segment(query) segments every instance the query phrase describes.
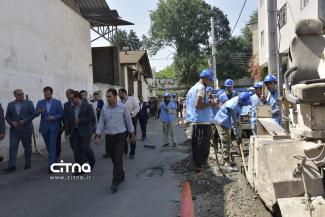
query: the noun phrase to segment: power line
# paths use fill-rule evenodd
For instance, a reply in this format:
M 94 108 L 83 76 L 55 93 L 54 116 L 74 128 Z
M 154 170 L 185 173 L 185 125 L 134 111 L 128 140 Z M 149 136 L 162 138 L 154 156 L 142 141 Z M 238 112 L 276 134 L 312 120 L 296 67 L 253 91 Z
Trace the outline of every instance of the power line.
M 238 17 L 235 25 L 231 33 L 231 35 L 232 35 L 237 26 L 237 25 L 242 14 L 244 8 L 247 2 L 247 0 L 245 0 L 241 9 L 240 13 Z

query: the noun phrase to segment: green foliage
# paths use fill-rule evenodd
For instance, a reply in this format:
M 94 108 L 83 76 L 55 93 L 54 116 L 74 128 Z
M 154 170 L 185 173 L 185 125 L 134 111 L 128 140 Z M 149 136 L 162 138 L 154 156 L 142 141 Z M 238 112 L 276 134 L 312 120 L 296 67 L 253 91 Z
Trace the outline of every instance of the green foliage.
M 168 66 L 164 69 L 160 71 L 155 73 L 155 78 L 159 79 L 163 79 L 176 78 L 175 67 L 175 66 L 173 63 L 172 65 Z
M 210 59 L 211 48 L 209 44 L 209 37 L 211 29 L 210 19 L 213 16 L 215 20 L 215 42 L 218 51 L 217 56 L 217 71 L 219 79 L 224 79 L 229 77 L 234 79 L 248 75 L 248 64 L 235 62 L 231 58 L 234 53 L 244 53 L 248 55 L 252 53 L 252 34 L 246 26 L 242 31 L 242 35 L 238 37 L 231 37 L 230 32 L 229 21 L 223 12 L 219 9 L 208 4 L 202 0 L 159 0 L 157 7 L 150 15 L 151 19 L 151 25 L 148 36 L 143 36 L 142 39 L 143 46 L 148 50 L 151 55 L 155 55 L 160 50 L 166 47 L 173 47 L 176 52 L 174 64 L 174 69 L 176 76 L 182 84 L 188 87 L 197 81 L 199 76 L 199 72 L 208 67 L 208 59 Z M 251 16 L 249 23 L 257 19 L 257 12 Z M 250 58 L 244 57 L 248 60 Z
M 208 58 L 204 57 L 210 52 L 209 44 L 210 24 L 211 15 L 215 18 L 215 22 L 216 36 L 215 41 L 218 46 L 222 46 L 229 39 L 230 35 L 229 21 L 228 20 L 221 10 L 206 3 L 202 0 L 160 0 L 157 9 L 152 12 L 150 16 L 152 23 L 149 33 L 149 37 L 143 36 L 143 41 L 144 47 L 148 50 L 150 54 L 154 55 L 160 50 L 166 47 L 172 47 L 176 50 L 175 61 L 175 67 L 176 75 L 180 78 L 180 82 L 187 86 L 192 84 L 198 80 L 198 75 L 200 71 L 208 67 Z
M 130 50 L 137 50 L 141 49 L 142 45 L 142 43 L 134 31 L 132 30 L 131 29 L 129 33 L 125 30 L 117 30 L 117 32 L 114 36 L 113 42 L 112 44 L 119 47 L 120 49 L 127 48 Z
M 217 70 L 219 79 L 225 79 L 230 78 L 234 79 L 239 78 L 245 76 L 249 76 L 249 60 L 252 54 L 252 34 L 248 26 L 245 26 L 241 31 L 241 35 L 234 37 L 230 38 L 227 42 L 223 44 L 217 55 Z M 254 11 L 249 20 L 247 24 L 257 21 L 257 11 Z M 237 56 L 236 60 L 232 60 L 232 56 Z

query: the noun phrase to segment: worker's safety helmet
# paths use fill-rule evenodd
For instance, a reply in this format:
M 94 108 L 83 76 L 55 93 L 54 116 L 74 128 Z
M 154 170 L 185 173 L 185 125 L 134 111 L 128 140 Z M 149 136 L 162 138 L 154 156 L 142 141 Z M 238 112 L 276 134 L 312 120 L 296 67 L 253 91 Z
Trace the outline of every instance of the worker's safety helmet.
M 200 74 L 200 78 L 206 78 L 212 81 L 214 80 L 214 74 L 212 70 L 210 69 L 207 69 L 203 70 Z
M 271 74 L 269 74 L 265 77 L 264 81 L 264 85 L 265 84 L 269 82 L 273 82 L 273 81 L 277 83 L 277 80 L 275 76 Z
M 243 92 L 241 93 L 240 93 L 239 97 L 241 101 L 244 105 L 249 105 L 250 103 L 250 94 L 247 92 Z
M 168 92 L 166 92 L 162 95 L 165 97 L 171 97 L 170 93 Z
M 225 82 L 224 86 L 227 87 L 233 87 L 234 85 L 234 81 L 231 79 L 227 79 Z
M 263 82 L 261 82 L 257 81 L 256 83 L 255 81 L 254 88 L 262 88 L 263 86 Z
M 214 90 L 214 88 L 210 86 L 209 85 L 206 89 L 207 92 L 213 92 Z
M 173 92 L 172 97 L 176 97 L 177 95 L 178 94 L 174 93 Z

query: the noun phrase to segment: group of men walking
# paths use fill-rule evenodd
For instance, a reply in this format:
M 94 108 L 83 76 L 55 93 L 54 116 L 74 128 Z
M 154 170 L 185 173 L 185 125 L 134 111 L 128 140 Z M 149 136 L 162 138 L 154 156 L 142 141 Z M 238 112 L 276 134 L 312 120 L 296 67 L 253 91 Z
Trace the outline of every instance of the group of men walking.
M 231 132 L 233 131 L 237 144 L 241 143 L 240 118 L 243 106 L 251 106 L 252 113 L 251 123 L 254 135 L 256 132 L 256 106 L 264 104 L 271 105 L 273 118 L 277 123 L 280 123 L 279 116 L 279 108 L 277 102 L 278 95 L 276 87 L 277 81 L 273 75 L 267 75 L 264 82 L 258 82 L 254 85 L 255 91 L 253 95 L 248 92 L 237 93 L 233 88 L 234 84 L 233 80 L 227 79 L 224 84 L 225 90 L 215 92 L 212 87 L 214 76 L 212 69 L 207 69 L 201 72 L 199 81 L 188 91 L 186 99 L 186 122 L 189 123 L 192 131 L 191 141 L 192 147 L 192 152 L 195 172 L 201 172 L 203 167 L 207 162 L 210 150 L 210 142 L 213 132 L 217 133 L 221 141 L 223 149 L 222 151 L 224 168 L 229 171 L 236 171 L 235 164 L 231 160 L 230 152 L 232 140 L 231 139 Z M 263 94 L 262 88 L 264 84 L 270 92 L 266 98 Z
M 133 97 L 127 95 L 127 91 L 123 88 L 118 91 L 114 89 L 107 90 L 106 95 L 106 105 L 99 97 L 99 93 L 94 93 L 94 100 L 88 101 L 88 93 L 85 91 L 76 91 L 69 88 L 66 92 L 67 101 L 62 105 L 61 101 L 53 97 L 53 90 L 50 86 L 43 89 L 44 99 L 39 100 L 35 108 L 32 102 L 26 99 L 23 90 L 18 89 L 13 92 L 15 99 L 7 105 L 6 114 L 0 104 L 0 140 L 4 139 L 5 135 L 5 119 L 10 126 L 10 142 L 8 167 L 3 171 L 10 173 L 16 171 L 16 162 L 18 147 L 21 141 L 24 149 L 25 163 L 24 169 L 31 169 L 33 119 L 40 116 L 40 124 L 39 129 L 47 149 L 48 155 L 48 173 L 52 173 L 51 169 L 51 165 L 59 161 L 61 150 L 61 136 L 64 131 L 65 137 L 69 142 L 74 154 L 75 163 L 82 164 L 87 163 L 93 169 L 95 165 L 96 161 L 94 153 L 90 145 L 92 136 L 95 134 L 95 143 L 99 145 L 101 134 L 105 134 L 106 146 L 106 152 L 103 157 L 112 159 L 114 169 L 111 190 L 115 193 L 118 189 L 118 185 L 124 180 L 123 161 L 123 153 L 128 154 L 128 139 L 129 137 L 130 149 L 129 156 L 131 160 L 135 157 L 136 141 L 136 131 L 137 119 L 141 122 L 142 140 L 146 140 L 146 128 L 148 117 L 148 103 L 143 101 L 143 96 L 139 97 L 139 102 Z M 75 172 L 74 175 L 79 175 L 83 172 Z M 119 94 L 120 102 L 116 99 Z

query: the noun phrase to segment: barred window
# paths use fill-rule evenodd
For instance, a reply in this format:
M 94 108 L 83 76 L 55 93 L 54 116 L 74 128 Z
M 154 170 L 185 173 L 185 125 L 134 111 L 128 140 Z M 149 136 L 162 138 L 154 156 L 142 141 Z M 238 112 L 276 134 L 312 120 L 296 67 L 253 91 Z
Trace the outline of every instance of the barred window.
M 310 1 L 308 0 L 301 0 L 301 10 L 305 8 L 307 5 L 308 7 L 308 5 Z
M 279 28 L 281 29 L 287 22 L 287 4 L 284 4 L 282 8 L 280 9 L 278 13 L 279 19 Z

